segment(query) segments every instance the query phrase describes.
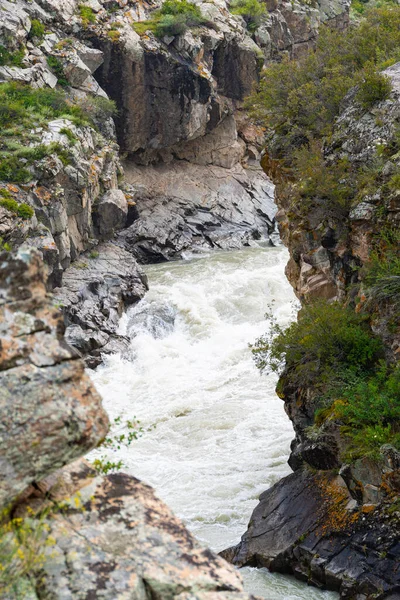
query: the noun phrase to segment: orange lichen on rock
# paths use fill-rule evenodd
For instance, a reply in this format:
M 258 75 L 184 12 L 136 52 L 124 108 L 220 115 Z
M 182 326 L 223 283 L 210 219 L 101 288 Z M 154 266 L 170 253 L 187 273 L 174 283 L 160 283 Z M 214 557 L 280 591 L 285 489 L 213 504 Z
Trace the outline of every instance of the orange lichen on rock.
M 319 530 L 320 534 L 323 535 L 344 531 L 356 522 L 360 516 L 360 512 L 353 512 L 347 509 L 348 502 L 351 498 L 348 490 L 343 480 L 340 476 L 333 476 L 330 474 L 322 474 L 316 481 L 321 497 L 320 520 L 321 524 Z

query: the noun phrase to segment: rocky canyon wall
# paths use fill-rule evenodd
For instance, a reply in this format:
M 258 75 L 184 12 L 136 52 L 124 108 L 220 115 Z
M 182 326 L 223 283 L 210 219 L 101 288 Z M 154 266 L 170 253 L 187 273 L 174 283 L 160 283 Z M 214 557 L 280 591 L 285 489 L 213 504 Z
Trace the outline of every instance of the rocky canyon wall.
M 252 515 L 249 526 L 240 543 L 222 554 L 236 565 L 266 566 L 273 570 L 293 573 L 301 579 L 339 591 L 342 599 L 396 599 L 400 591 L 399 556 L 400 515 L 399 510 L 400 453 L 392 444 L 383 444 L 376 454 L 358 452 L 355 459 L 348 458 L 345 423 L 334 412 L 316 422 L 315 415 L 323 397 L 322 371 L 318 371 L 309 385 L 298 386 L 290 367 L 285 367 L 277 388 L 296 432 L 289 463 L 294 472 L 261 495 L 259 504 Z M 288 196 L 277 195 L 279 210 L 277 216 L 282 238 L 291 253 L 286 275 L 302 303 L 342 301 L 361 315 L 365 309 L 373 332 L 382 341 L 387 363 L 397 365 L 400 342 L 398 300 L 395 295 L 373 296 L 377 292 L 368 287 L 368 272 L 375 253 L 383 266 L 387 255 L 398 254 L 398 242 L 394 241 L 399 229 L 399 194 L 393 178 L 398 168 L 398 151 L 395 141 L 400 112 L 399 63 L 383 72 L 391 81 L 392 90 L 388 98 L 366 108 L 357 100 L 357 89 L 351 90 L 344 100 L 341 112 L 335 123 L 333 134 L 324 147 L 324 160 L 328 168 L 346 157 L 353 173 L 370 173 L 370 186 L 362 188 L 363 194 L 346 215 L 319 197 L 312 198 L 307 210 L 295 212 Z M 373 396 L 366 387 L 357 394 L 364 394 L 373 403 Z M 386 398 L 382 412 L 391 401 Z M 398 403 L 398 386 L 394 396 Z
M 314 42 L 321 21 L 346 26 L 348 3 L 322 2 L 314 7 L 298 3 L 272 2 L 255 33 L 249 35 L 242 18 L 231 15 L 225 2 L 198 3 L 209 24 L 160 41 L 151 32 L 137 33 L 132 25 L 149 18 L 158 5 L 126 0 L 66 0 L 1 0 L 0 23 L 1 164 L 0 199 L 0 301 L 2 330 L 0 352 L 0 410 L 2 414 L 0 501 L 9 524 L 24 519 L 40 538 L 40 558 L 8 594 L 11 599 L 118 598 L 200 600 L 248 600 L 236 571 L 208 550 L 201 547 L 147 486 L 123 474 L 100 476 L 81 457 L 103 440 L 109 425 L 99 397 L 85 374 L 79 351 L 91 367 L 100 363 L 102 353 L 126 350 L 128 341 L 117 333 L 120 314 L 144 295 L 148 284 L 138 262 L 168 260 L 208 248 L 236 248 L 261 239 L 268 241 L 274 229 L 273 185 L 258 165 L 264 132 L 250 123 L 241 110 L 241 102 L 256 81 L 262 62 L 300 54 Z M 4 538 L 11 548 L 21 548 L 18 531 L 9 525 Z

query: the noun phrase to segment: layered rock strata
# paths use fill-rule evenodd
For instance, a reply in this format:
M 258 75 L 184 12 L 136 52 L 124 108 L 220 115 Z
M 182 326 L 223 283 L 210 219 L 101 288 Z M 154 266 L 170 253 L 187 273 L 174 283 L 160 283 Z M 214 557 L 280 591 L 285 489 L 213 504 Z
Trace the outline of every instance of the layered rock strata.
M 62 316 L 46 291 L 46 271 L 38 251 L 22 247 L 17 254 L 2 253 L 0 259 L 0 306 L 1 318 L 0 375 L 0 455 L 0 507 L 8 510 L 2 517 L 2 542 L 0 550 L 3 571 L 9 576 L 0 582 L 0 595 L 12 600 L 77 599 L 98 598 L 113 600 L 121 598 L 176 600 L 256 600 L 244 592 L 238 573 L 222 559 L 198 543 L 184 526 L 156 496 L 150 487 L 123 473 L 100 476 L 86 460 L 77 459 L 102 441 L 108 431 L 108 420 L 96 390 L 85 373 L 83 363 L 64 340 Z M 16 576 L 18 569 L 13 553 L 5 553 L 5 537 L 12 544 L 13 527 L 7 529 L 7 515 L 15 525 L 15 536 L 24 519 L 29 521 L 23 536 L 15 541 L 20 556 L 36 554 L 29 572 Z

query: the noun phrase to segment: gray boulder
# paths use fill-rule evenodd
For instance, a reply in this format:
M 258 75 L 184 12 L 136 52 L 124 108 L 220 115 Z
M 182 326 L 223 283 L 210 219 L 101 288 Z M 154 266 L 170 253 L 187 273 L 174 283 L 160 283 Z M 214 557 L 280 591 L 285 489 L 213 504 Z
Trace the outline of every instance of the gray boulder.
M 126 198 L 123 192 L 118 189 L 113 189 L 106 192 L 100 199 L 97 204 L 95 214 L 95 223 L 98 228 L 100 235 L 105 237 L 111 235 L 115 231 L 123 228 L 126 223 L 128 212 L 128 206 Z
M 95 250 L 84 255 L 66 270 L 63 277 L 63 286 L 54 290 L 56 301 L 62 308 L 67 326 L 65 337 L 68 342 L 86 357 L 86 363 L 93 368 L 101 362 L 101 354 L 127 350 L 130 344 L 126 338 L 117 334 L 119 320 L 126 308 L 141 299 L 147 290 L 147 280 L 133 256 L 113 243 L 109 242 L 98 246 Z

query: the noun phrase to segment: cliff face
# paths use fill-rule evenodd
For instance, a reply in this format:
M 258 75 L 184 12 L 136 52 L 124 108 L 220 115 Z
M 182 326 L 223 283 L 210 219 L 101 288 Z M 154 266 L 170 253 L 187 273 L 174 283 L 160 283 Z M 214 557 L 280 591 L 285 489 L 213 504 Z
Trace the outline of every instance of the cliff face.
M 150 19 L 161 5 L 128 1 L 87 3 L 47 0 L 10 2 L 3 0 L 0 20 L 1 79 L 5 105 L 9 105 L 15 84 L 24 119 L 11 112 L 2 138 L 0 224 L 1 243 L 16 248 L 25 243 L 41 250 L 50 272 L 48 287 L 56 289 L 67 322 L 67 340 L 88 357 L 87 363 L 94 367 L 106 352 L 126 349 L 126 341 L 116 335 L 116 320 L 126 306 L 140 298 L 146 290 L 146 281 L 135 261 L 148 262 L 176 259 L 188 252 L 214 248 L 237 248 L 260 239 L 268 240 L 274 228 L 275 208 L 271 183 L 258 164 L 264 141 L 263 130 L 253 126 L 239 110 L 240 103 L 256 81 L 263 62 L 297 55 L 314 43 L 321 21 L 343 28 L 348 21 L 348 2 L 321 2 L 314 7 L 297 3 L 271 2 L 254 33 L 248 32 L 243 18 L 231 14 L 226 3 L 198 3 L 204 24 L 179 34 L 157 37 L 143 25 L 138 35 L 134 24 Z M 24 100 L 21 84 L 28 84 L 36 95 Z M 123 169 L 118 153 L 117 139 L 125 157 Z M 33 215 L 17 208 L 22 204 L 34 210 Z M 118 262 L 118 277 L 112 276 Z
M 317 369 L 313 383 L 300 387 L 288 366 L 281 375 L 278 390 L 296 432 L 289 463 L 294 473 L 263 493 L 240 544 L 222 554 L 236 564 L 264 565 L 273 570 L 294 573 L 299 578 L 340 591 L 342 598 L 396 598 L 400 589 L 399 560 L 399 535 L 400 453 L 391 444 L 382 445 L 378 453 L 361 456 L 351 460 L 346 452 L 347 439 L 343 420 L 335 414 L 316 423 L 315 414 L 323 395 Z M 380 283 L 371 284 L 371 265 L 377 263 L 382 269 L 398 256 L 399 196 L 396 177 L 399 164 L 396 138 L 400 106 L 399 65 L 395 64 L 384 72 L 393 85 L 389 98 L 366 109 L 357 101 L 356 90 L 352 90 L 345 99 L 331 139 L 324 149 L 325 163 L 328 167 L 345 158 L 352 173 L 369 173 L 368 184 L 360 201 L 345 215 L 328 206 L 316 196 L 301 214 L 294 212 L 287 199 L 277 195 L 279 210 L 277 217 L 282 237 L 291 252 L 287 275 L 299 298 L 306 303 L 313 300 L 344 301 L 361 315 L 367 308 L 373 332 L 383 341 L 386 358 L 392 364 L 398 361 L 400 335 L 398 313 L 398 298 L 393 288 L 383 296 Z M 392 283 L 395 279 L 393 271 L 386 273 Z M 357 393 L 368 395 L 367 387 Z M 399 402 L 397 388 L 394 401 Z M 391 402 L 387 399 L 381 410 Z
M 2 336 L 0 351 L 1 474 L 0 479 L 0 503 L 2 511 L 0 554 L 3 574 L 0 583 L 0 597 L 18 600 L 27 599 L 103 598 L 113 600 L 120 598 L 187 600 L 252 600 L 243 590 L 239 575 L 223 560 L 198 544 L 184 526 L 156 496 L 151 488 L 132 477 L 122 474 L 99 476 L 89 463 L 79 458 L 103 440 L 108 431 L 108 419 L 102 407 L 100 398 L 84 371 L 84 364 L 64 340 L 62 314 L 53 307 L 51 296 L 46 292 L 46 271 L 38 251 L 24 247 L 15 255 L 2 253 L 0 263 L 0 301 Z

